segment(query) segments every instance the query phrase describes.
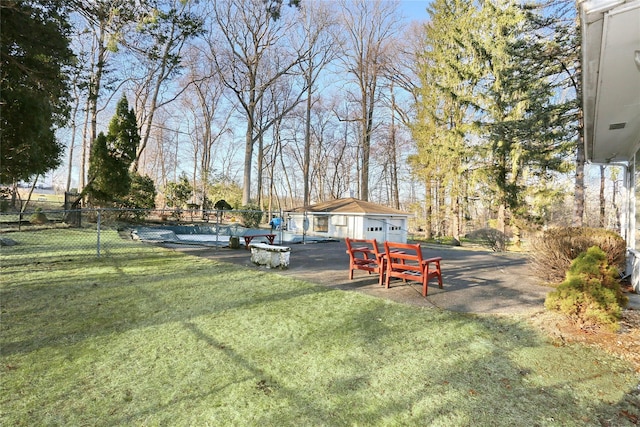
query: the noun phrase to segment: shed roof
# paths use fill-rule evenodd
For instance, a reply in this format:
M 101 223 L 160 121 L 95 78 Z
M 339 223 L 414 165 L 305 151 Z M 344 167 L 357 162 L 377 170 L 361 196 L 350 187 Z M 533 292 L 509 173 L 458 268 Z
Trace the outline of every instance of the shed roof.
M 293 208 L 290 212 L 307 212 L 318 213 L 323 212 L 332 213 L 355 214 L 363 214 L 411 216 L 412 215 L 402 211 L 359 199 L 353 198 L 342 198 L 304 207 Z

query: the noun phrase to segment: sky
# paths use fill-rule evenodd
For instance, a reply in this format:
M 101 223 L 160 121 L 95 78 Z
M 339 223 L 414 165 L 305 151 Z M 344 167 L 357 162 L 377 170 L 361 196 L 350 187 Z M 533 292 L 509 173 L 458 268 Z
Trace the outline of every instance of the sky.
M 431 2 L 428 0 L 400 0 L 400 6 L 403 13 L 409 20 L 424 21 L 428 20 L 428 15 L 426 11 L 427 5 Z

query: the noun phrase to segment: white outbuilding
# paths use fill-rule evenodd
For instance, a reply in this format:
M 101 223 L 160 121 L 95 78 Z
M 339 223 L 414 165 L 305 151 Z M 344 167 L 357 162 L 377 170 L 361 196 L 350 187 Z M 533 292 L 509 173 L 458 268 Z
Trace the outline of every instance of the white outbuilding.
M 347 237 L 356 238 L 376 239 L 378 241 L 389 241 L 407 243 L 408 218 L 412 215 L 402 211 L 354 198 L 343 198 L 304 207 L 296 208 L 284 213 L 287 231 L 292 233 L 343 239 Z

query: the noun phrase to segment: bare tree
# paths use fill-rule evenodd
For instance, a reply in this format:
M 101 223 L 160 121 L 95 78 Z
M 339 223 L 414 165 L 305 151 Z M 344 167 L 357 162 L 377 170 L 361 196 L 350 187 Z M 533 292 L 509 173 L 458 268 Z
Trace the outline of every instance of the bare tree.
M 133 78 L 136 112 L 140 129 L 141 141 L 138 147 L 136 158 L 130 167 L 134 171 L 138 170 L 141 155 L 147 147 L 156 111 L 174 101 L 187 85 L 180 86 L 177 90 L 171 90 L 169 83 L 179 72 L 182 66 L 183 50 L 189 40 L 201 33 L 202 22 L 191 9 L 193 3 L 179 0 L 157 0 L 149 4 L 149 8 L 140 20 L 137 33 L 130 33 L 130 38 L 126 41 L 128 47 L 137 59 L 136 70 L 140 74 Z
M 397 143 L 397 134 L 398 134 L 395 115 L 397 108 L 393 81 L 391 81 L 390 90 L 390 115 L 391 121 L 389 127 L 389 132 L 387 148 L 387 156 L 385 157 L 387 161 L 387 169 L 390 181 L 389 186 L 391 190 L 390 199 L 392 204 L 396 209 L 400 209 L 398 174 Z
M 361 199 L 369 200 L 369 176 L 372 133 L 374 129 L 374 114 L 379 94 L 380 80 L 384 71 L 389 50 L 397 32 L 399 19 L 397 15 L 398 2 L 393 1 L 371 0 L 341 0 L 343 17 L 342 24 L 346 33 L 346 41 L 342 48 L 343 52 L 341 57 L 344 69 L 351 75 L 357 89 L 349 94 L 349 101 L 359 104 L 358 116 L 354 118 L 360 122 L 360 135 L 359 144 L 362 149 L 362 164 L 360 194 Z
M 396 48 L 389 53 L 392 59 L 386 65 L 385 74 L 387 78 L 393 85 L 395 89 L 401 91 L 409 96 L 409 101 L 394 103 L 393 107 L 403 125 L 410 127 L 416 113 L 416 105 L 419 101 L 420 95 L 420 88 L 419 69 L 421 62 L 420 53 L 424 47 L 425 29 L 424 25 L 413 22 L 408 28 L 404 30 L 394 43 Z
M 307 56 L 307 52 L 292 52 L 287 36 L 293 33 L 294 22 L 283 15 L 278 19 L 273 19 L 272 15 L 265 10 L 265 3 L 261 0 L 226 0 L 213 3 L 213 18 L 216 25 L 216 31 L 211 33 L 213 37 L 209 42 L 214 68 L 224 85 L 233 93 L 246 120 L 245 148 L 242 203 L 246 206 L 251 200 L 251 176 L 254 145 L 274 121 L 262 122 L 262 128 L 258 127 L 257 114 L 259 105 L 267 90 L 285 75 L 294 74 L 296 66 Z M 301 98 L 305 88 L 301 88 L 297 103 Z M 285 115 L 293 106 L 282 110 Z
M 341 197 L 349 190 L 354 168 L 357 164 L 358 148 L 349 143 L 350 135 L 353 130 L 353 122 L 337 120 L 335 112 L 336 104 L 341 103 L 340 95 L 319 96 L 312 106 L 309 123 L 310 127 L 309 161 L 310 191 L 309 198 L 318 202 Z M 292 163 L 292 168 L 298 170 L 303 167 L 306 148 L 305 136 L 307 127 L 304 118 L 307 114 L 306 109 L 300 109 L 291 121 L 297 123 L 305 122 L 300 126 L 292 126 L 293 142 L 287 148 L 287 155 Z
M 313 96 L 316 89 L 316 83 L 324 68 L 334 59 L 337 52 L 333 47 L 337 40 L 338 31 L 333 31 L 335 21 L 326 4 L 321 2 L 309 2 L 303 6 L 302 11 L 303 25 L 304 29 L 301 38 L 308 49 L 309 53 L 307 58 L 302 64 L 305 81 L 307 89 L 306 98 L 305 133 L 305 144 L 302 168 L 303 176 L 303 206 L 310 205 L 310 163 L 311 141 L 311 112 L 313 104 Z
M 73 167 L 74 157 L 74 152 L 76 145 L 76 140 L 79 120 L 78 119 L 80 107 L 82 100 L 81 96 L 82 88 L 86 82 L 83 82 L 82 71 L 82 67 L 78 67 L 73 71 L 72 78 L 72 83 L 71 88 L 73 97 L 72 98 L 73 103 L 71 108 L 70 119 L 70 131 L 71 139 L 68 147 L 67 172 L 65 190 L 65 192 L 69 192 L 71 187 Z
M 291 81 L 295 76 L 283 76 L 265 92 L 265 96 L 262 97 L 257 116 L 258 128 L 262 130 L 259 134 L 257 160 L 257 202 L 261 207 L 264 203 L 263 192 L 266 183 L 269 195 L 267 202 L 269 211 L 273 203 L 273 196 L 275 192 L 274 180 L 277 174 L 275 168 L 277 158 L 282 154 L 282 135 L 285 119 L 291 112 L 292 108 L 300 104 L 301 93 L 297 89 L 295 84 Z M 264 183 L 265 171 L 268 182 Z M 271 133 L 264 132 L 271 127 Z M 272 135 L 269 140 L 266 135 Z
M 148 146 L 143 154 L 145 166 L 145 174 L 153 179 L 158 188 L 164 188 L 169 181 L 176 181 L 178 176 L 178 171 L 180 164 L 181 147 L 185 139 L 189 136 L 187 132 L 180 130 L 180 125 L 183 119 L 182 115 L 173 118 L 167 110 L 158 110 L 156 117 L 157 121 L 166 124 L 166 126 L 154 125 L 150 132 L 150 138 L 157 143 Z
M 202 199 L 203 208 L 206 208 L 206 197 L 208 193 L 208 185 L 212 170 L 215 151 L 215 146 L 221 141 L 222 137 L 230 131 L 229 124 L 232 114 L 232 109 L 228 107 L 224 101 L 224 87 L 215 74 L 210 76 L 208 69 L 211 65 L 202 60 L 203 56 L 200 49 L 191 48 L 186 56 L 186 65 L 188 72 L 180 83 L 187 88 L 181 97 L 183 105 L 189 113 L 187 120 L 190 124 L 189 135 L 192 143 L 194 168 L 193 176 L 195 189 L 199 189 Z M 197 182 L 198 177 L 200 178 L 200 186 Z
M 389 53 L 390 61 L 386 64 L 385 75 L 388 85 L 388 104 L 390 115 L 385 166 L 389 175 L 390 197 L 393 207 L 400 210 L 400 166 L 407 160 L 399 158 L 401 152 L 407 152 L 401 148 L 402 130 L 409 130 L 416 115 L 416 105 L 420 97 L 419 76 L 418 66 L 420 62 L 418 57 L 424 37 L 424 26 L 415 23 L 401 33 L 401 37 L 396 37 L 394 44 L 396 48 Z M 398 103 L 397 99 L 398 93 L 402 97 Z
M 104 87 L 104 76 L 108 70 L 107 66 L 109 58 L 117 49 L 123 34 L 135 15 L 135 6 L 127 0 L 100 0 L 96 1 L 80 0 L 74 4 L 79 19 L 76 24 L 80 27 L 78 32 L 79 38 L 90 37 L 90 43 L 91 47 L 88 52 L 81 52 L 81 56 L 86 57 L 86 61 L 79 64 L 87 75 L 86 82 L 79 80 L 79 84 L 86 85 L 86 91 L 81 91 L 86 97 L 85 118 L 82 149 L 79 173 L 79 191 L 85 187 L 86 167 L 91 146 L 97 135 L 97 127 L 100 101 Z

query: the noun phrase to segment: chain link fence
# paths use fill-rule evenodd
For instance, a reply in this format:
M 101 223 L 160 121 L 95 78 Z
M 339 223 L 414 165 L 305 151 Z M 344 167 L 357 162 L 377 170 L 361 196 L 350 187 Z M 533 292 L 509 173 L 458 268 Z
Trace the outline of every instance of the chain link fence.
M 239 227 L 248 221 L 252 227 L 270 227 L 265 224 L 272 216 L 280 214 L 260 211 L 247 211 L 235 210 L 213 211 L 173 209 L 156 209 L 152 210 L 130 209 L 44 209 L 35 205 L 33 209 L 22 212 L 0 212 L 0 254 L 3 262 L 7 262 L 7 256 L 17 257 L 27 262 L 30 251 L 42 249 L 48 241 L 56 241 L 56 256 L 74 255 L 102 257 L 128 253 L 135 235 L 132 231 L 143 227 L 180 226 L 190 226 L 195 229 L 205 227 L 209 230 L 220 230 L 230 227 Z

